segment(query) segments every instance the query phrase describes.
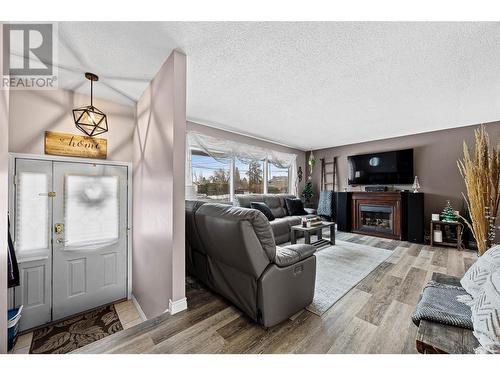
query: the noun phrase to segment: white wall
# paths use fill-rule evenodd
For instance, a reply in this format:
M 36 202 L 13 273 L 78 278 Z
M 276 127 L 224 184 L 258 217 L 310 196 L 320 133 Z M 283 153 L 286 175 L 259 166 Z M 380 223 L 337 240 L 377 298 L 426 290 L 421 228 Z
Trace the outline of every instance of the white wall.
M 11 92 L 10 103 L 10 113 L 9 152 L 36 154 L 44 154 L 44 131 L 55 131 L 83 135 L 75 126 L 72 115 L 72 109 L 90 104 L 90 96 L 64 90 L 15 90 Z M 108 160 L 132 161 L 132 154 L 133 144 L 132 140 L 135 123 L 135 102 L 128 106 L 101 99 L 94 98 L 94 105 L 107 114 L 109 131 L 98 137 L 108 140 Z
M 164 312 L 169 306 L 169 301 L 183 303 L 185 296 L 184 234 L 185 144 L 186 120 L 186 56 L 174 50 L 149 85 L 137 104 L 137 121 L 134 134 L 133 153 L 134 176 L 133 181 L 134 192 L 133 207 L 133 293 L 147 317 L 151 318 Z

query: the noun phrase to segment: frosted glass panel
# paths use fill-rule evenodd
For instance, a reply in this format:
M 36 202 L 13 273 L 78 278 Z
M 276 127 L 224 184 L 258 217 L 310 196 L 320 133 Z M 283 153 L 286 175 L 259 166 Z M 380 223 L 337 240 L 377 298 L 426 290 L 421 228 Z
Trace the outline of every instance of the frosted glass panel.
M 65 178 L 65 244 L 68 251 L 75 247 L 87 247 L 89 248 L 100 247 L 117 241 L 119 236 L 119 203 L 118 194 L 119 178 L 116 176 L 90 176 L 68 175 Z
M 17 204 L 16 211 L 17 217 L 16 240 L 16 250 L 21 256 L 31 252 L 48 249 L 48 224 L 49 216 L 48 207 L 49 175 L 42 173 L 22 172 L 18 175 L 17 188 Z

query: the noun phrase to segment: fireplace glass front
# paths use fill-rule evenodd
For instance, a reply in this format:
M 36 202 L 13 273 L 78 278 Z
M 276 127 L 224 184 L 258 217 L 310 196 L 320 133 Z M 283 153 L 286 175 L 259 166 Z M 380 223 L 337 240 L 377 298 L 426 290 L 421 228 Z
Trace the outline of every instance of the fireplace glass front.
M 365 231 L 369 231 L 387 233 L 393 233 L 393 211 L 392 206 L 370 205 L 361 204 L 359 207 L 360 215 L 360 229 Z

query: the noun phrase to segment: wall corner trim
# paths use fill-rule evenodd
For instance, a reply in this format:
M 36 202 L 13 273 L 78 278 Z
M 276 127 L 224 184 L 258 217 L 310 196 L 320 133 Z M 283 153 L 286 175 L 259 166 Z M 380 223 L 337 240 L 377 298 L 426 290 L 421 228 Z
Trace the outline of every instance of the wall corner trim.
M 132 301 L 137 310 L 142 321 L 144 321 L 148 320 L 138 301 L 137 300 L 133 294 L 131 297 L 131 299 Z
M 187 301 L 186 297 L 175 301 L 171 301 L 173 300 L 169 299 L 169 307 L 168 311 L 169 311 L 171 315 L 173 315 L 187 309 Z

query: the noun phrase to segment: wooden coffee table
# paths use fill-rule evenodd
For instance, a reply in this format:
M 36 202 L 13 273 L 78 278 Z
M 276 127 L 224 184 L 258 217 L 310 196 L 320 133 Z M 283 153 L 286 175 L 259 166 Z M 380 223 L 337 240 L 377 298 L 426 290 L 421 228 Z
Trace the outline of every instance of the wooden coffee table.
M 291 227 L 291 244 L 297 244 L 297 233 L 304 233 L 305 244 L 310 244 L 316 247 L 321 247 L 327 245 L 335 245 L 335 222 L 331 222 L 323 221 L 322 224 L 314 226 L 308 227 L 304 227 L 300 224 Z M 325 227 L 330 229 L 330 240 L 323 239 L 322 235 L 322 231 Z M 317 241 L 311 243 L 311 234 L 317 234 Z

